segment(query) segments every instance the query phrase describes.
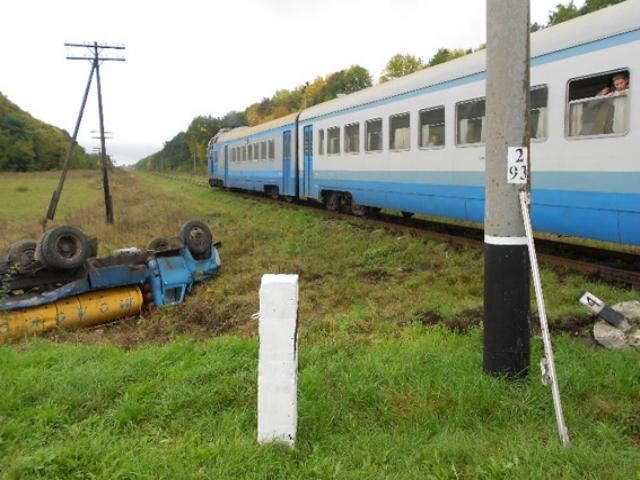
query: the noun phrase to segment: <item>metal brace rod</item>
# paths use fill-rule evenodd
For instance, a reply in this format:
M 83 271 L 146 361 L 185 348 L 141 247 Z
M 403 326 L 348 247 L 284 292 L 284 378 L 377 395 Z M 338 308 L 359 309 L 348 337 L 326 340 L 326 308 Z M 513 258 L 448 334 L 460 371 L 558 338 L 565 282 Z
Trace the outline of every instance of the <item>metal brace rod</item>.
M 519 194 L 520 203 L 526 234 L 531 268 L 543 339 L 546 363 L 542 360 L 541 365 L 543 377 L 543 383 L 548 384 L 544 381 L 548 375 L 551 386 L 557 426 L 560 438 L 562 443 L 565 448 L 571 447 L 571 442 L 564 418 L 563 413 L 553 353 L 550 336 L 542 287 L 533 237 L 533 233 L 529 210 L 530 199 L 527 191 L 521 191 Z

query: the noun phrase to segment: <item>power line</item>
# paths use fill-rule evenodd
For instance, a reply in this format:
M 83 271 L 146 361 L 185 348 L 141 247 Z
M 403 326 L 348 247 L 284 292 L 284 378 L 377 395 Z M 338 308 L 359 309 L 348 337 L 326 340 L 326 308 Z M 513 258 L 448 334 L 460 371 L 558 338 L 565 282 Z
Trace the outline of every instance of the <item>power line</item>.
M 97 88 L 100 131 L 101 149 L 100 153 L 101 159 L 101 166 L 107 223 L 113 224 L 113 217 L 112 198 L 110 192 L 108 174 L 108 157 L 106 151 L 106 142 L 104 126 L 104 119 L 100 73 L 100 66 L 103 62 L 112 61 L 125 61 L 124 56 L 107 56 L 102 53 L 106 51 L 120 51 L 125 50 L 125 46 L 120 44 L 114 45 L 103 44 L 96 42 L 89 43 L 64 43 L 67 48 L 83 48 L 87 50 L 83 55 L 67 55 L 66 60 L 83 60 L 91 62 L 91 69 L 73 135 L 67 153 L 58 187 L 54 192 L 51 200 L 44 224 L 49 220 L 53 220 L 70 163 L 73 151 L 75 147 L 78 132 L 84 111 L 91 84 L 95 72 Z

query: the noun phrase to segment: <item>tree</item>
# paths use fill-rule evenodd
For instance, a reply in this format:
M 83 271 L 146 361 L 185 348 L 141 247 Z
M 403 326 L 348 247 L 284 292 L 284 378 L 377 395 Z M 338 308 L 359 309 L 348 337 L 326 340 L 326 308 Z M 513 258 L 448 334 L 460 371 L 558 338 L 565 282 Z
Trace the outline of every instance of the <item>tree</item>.
M 303 102 L 306 107 L 313 105 L 323 102 L 326 91 L 326 79 L 322 76 L 317 76 L 311 84 L 305 85 L 304 92 L 304 98 L 307 102 Z
M 558 24 L 576 17 L 580 15 L 579 11 L 572 0 L 566 5 L 560 4 L 556 5 L 555 10 L 549 13 L 549 26 Z
M 359 65 L 353 65 L 345 71 L 341 79 L 340 92 L 341 93 L 349 94 L 371 86 L 372 82 L 371 75 L 367 69 Z
M 70 142 L 70 138 L 67 132 L 38 120 L 22 110 L 0 93 L 0 170 L 28 171 L 56 169 L 61 168 Z M 97 168 L 97 162 L 80 147 L 76 147 L 71 164 L 71 168 Z
M 596 11 L 602 8 L 620 3 L 625 0 L 586 0 L 585 4 L 579 9 L 574 5 L 574 0 L 570 0 L 568 4 L 557 4 L 554 10 L 549 12 L 549 23 L 545 26 L 550 26 L 555 25 L 582 15 Z M 532 27 L 532 32 L 534 27 L 540 28 L 540 26 L 535 23 Z
M 387 63 L 383 71 L 379 81 L 383 83 L 392 79 L 401 77 L 425 68 L 426 66 L 421 58 L 408 54 L 402 54 L 398 53 L 392 57 Z
M 454 49 L 440 48 L 429 61 L 427 66 L 431 67 L 463 56 L 469 53 L 473 53 L 469 50 L 466 51 L 462 49 Z
M 222 118 L 221 123 L 221 127 L 228 128 L 235 128 L 246 124 L 245 118 L 243 113 L 235 111 L 230 111 Z

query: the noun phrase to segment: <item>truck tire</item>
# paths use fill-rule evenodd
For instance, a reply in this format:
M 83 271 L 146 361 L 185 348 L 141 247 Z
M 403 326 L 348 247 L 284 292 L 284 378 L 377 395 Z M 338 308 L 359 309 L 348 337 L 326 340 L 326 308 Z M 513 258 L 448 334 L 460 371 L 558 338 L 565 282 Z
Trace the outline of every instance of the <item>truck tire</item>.
M 3 260 L 5 262 L 10 266 L 16 266 L 18 272 L 22 273 L 28 270 L 31 265 L 35 262 L 35 253 L 37 242 L 34 240 L 21 240 L 9 246 Z
M 88 240 L 81 230 L 76 227 L 65 225 L 54 228 L 44 233 L 38 241 L 35 250 L 35 259 L 39 261 L 42 265 L 52 270 L 73 270 L 83 266 L 88 256 L 89 250 Z
M 194 257 L 199 257 L 210 252 L 213 241 L 211 232 L 208 226 L 203 222 L 195 220 L 191 220 L 183 225 L 180 230 L 179 237 L 183 240 L 185 245 Z

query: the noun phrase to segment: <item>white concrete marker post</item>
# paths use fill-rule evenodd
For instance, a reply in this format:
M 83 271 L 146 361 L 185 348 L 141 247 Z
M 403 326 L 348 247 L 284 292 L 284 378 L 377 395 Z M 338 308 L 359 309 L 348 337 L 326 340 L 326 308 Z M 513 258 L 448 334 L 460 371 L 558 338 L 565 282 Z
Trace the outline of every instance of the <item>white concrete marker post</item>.
M 298 275 L 283 275 L 267 274 L 262 277 L 260 296 L 258 388 L 258 443 L 281 442 L 294 447 L 297 428 L 297 331 L 298 297 Z

